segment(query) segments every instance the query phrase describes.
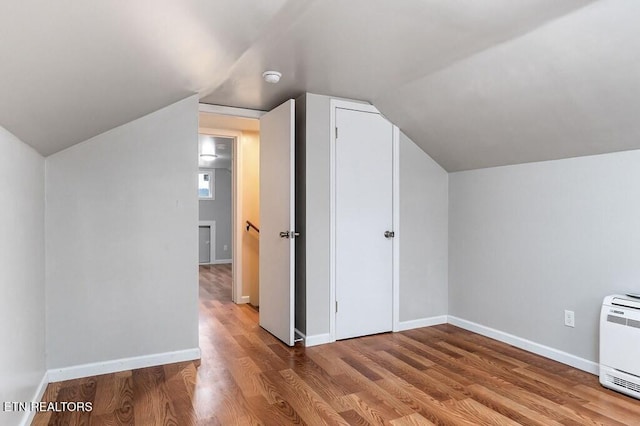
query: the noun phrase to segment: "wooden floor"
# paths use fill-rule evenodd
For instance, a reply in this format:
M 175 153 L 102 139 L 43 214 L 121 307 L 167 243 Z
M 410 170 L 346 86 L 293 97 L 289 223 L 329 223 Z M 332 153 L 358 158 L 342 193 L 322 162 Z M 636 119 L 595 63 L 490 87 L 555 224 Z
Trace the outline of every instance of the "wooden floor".
M 34 420 L 34 425 L 284 425 L 288 424 L 493 425 L 523 424 L 528 425 L 640 425 L 640 402 L 601 387 L 594 376 L 449 325 L 444 325 L 391 334 L 378 335 L 309 348 L 284 346 L 257 325 L 258 312 L 246 305 L 234 305 L 230 299 L 230 268 L 226 265 L 200 267 L 200 340 L 202 359 L 200 367 L 188 362 L 81 379 L 49 385 L 44 401 L 93 401 L 92 413 L 41 413 Z

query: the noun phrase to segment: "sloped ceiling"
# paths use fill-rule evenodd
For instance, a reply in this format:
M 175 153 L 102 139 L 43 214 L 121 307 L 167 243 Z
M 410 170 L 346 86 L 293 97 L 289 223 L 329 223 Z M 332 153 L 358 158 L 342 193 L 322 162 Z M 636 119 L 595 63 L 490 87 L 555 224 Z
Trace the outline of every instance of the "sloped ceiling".
M 633 0 L 449 0 L 268 0 L 170 0 L 120 2 L 65 0 L 56 2 L 25 0 L 0 4 L 0 124 L 46 156 L 197 92 L 206 103 L 267 110 L 304 91 L 370 101 L 447 170 L 453 171 L 640 148 L 640 27 L 640 2 Z M 284 75 L 280 85 L 267 85 L 260 77 L 266 68 L 280 70 Z

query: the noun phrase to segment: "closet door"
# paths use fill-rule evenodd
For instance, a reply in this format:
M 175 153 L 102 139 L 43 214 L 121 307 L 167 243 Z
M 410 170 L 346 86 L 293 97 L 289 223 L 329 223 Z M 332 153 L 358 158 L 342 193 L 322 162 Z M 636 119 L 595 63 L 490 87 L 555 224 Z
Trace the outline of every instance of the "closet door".
M 336 158 L 335 175 L 335 243 L 336 312 L 335 329 L 336 339 L 340 339 L 391 331 L 393 322 L 393 242 L 391 233 L 393 221 L 393 127 L 381 114 L 336 108 L 335 117 L 337 132 L 335 151 Z

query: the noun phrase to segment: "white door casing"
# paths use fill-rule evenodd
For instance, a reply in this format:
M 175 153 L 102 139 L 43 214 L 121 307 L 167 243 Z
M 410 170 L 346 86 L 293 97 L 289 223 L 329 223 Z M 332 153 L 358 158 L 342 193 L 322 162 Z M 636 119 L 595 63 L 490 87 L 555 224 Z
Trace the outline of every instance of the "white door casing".
M 260 325 L 269 332 L 289 346 L 294 346 L 294 281 L 295 273 L 294 269 L 295 237 L 281 237 L 282 232 L 291 233 L 295 232 L 295 126 L 295 100 L 289 100 L 260 118 L 260 250 L 259 271 Z
M 335 338 L 340 339 L 391 331 L 394 323 L 394 272 L 393 268 L 394 256 L 393 238 L 385 238 L 385 231 L 393 231 L 394 147 L 394 127 L 377 112 L 369 112 L 337 107 L 333 110 L 337 132 L 335 140 L 335 175 L 334 179 L 335 213 L 334 233 L 335 247 Z

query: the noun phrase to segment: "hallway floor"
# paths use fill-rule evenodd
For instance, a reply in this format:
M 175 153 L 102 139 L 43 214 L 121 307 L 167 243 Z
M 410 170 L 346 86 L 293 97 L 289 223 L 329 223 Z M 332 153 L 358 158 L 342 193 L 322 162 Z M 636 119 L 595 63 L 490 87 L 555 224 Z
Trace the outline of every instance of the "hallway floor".
M 192 361 L 49 384 L 44 401 L 92 401 L 94 409 L 89 413 L 39 413 L 33 425 L 278 425 L 293 424 L 490 425 L 585 425 L 590 424 L 623 425 L 639 424 L 640 402 L 602 388 L 595 376 L 449 325 L 444 325 L 348 340 L 310 348 L 287 348 L 257 325 L 258 312 L 247 305 L 235 305 L 231 300 L 231 265 L 200 266 L 200 343 L 202 359 L 199 367 Z

